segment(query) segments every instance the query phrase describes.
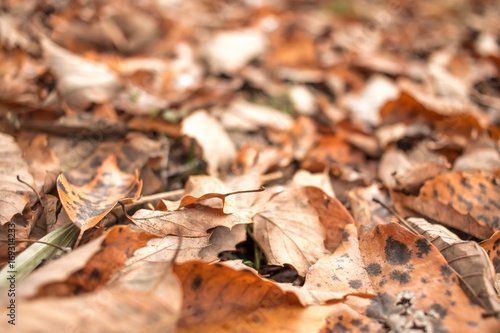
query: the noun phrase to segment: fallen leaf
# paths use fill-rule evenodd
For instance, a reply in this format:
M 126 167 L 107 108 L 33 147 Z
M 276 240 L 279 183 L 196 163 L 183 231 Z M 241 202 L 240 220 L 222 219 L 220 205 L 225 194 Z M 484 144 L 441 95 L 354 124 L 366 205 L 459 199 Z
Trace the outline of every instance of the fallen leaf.
M 82 252 L 73 252 L 62 258 L 62 262 L 56 260 L 49 267 L 48 265 L 40 272 L 37 271 L 38 280 L 30 280 L 35 282 L 36 289 L 32 286 L 29 288 L 35 293 L 30 296 L 59 296 L 67 296 L 94 291 L 108 282 L 113 274 L 123 268 L 129 258 L 133 255 L 135 250 L 143 247 L 154 235 L 145 233 L 141 230 L 135 230 L 129 226 L 115 226 L 105 233 L 106 234 L 91 242 L 94 245 L 88 246 L 87 251 L 92 254 L 90 258 Z
M 136 332 L 142 330 L 151 331 L 174 332 L 175 324 L 179 316 L 181 307 L 181 293 L 178 280 L 171 270 L 167 270 L 159 264 L 148 263 L 154 267 L 147 269 L 143 269 L 126 281 L 122 281 L 111 286 L 106 286 L 90 293 L 78 296 L 59 298 L 43 298 L 32 300 L 25 300 L 16 305 L 16 310 L 30 314 L 30 320 L 22 320 L 16 321 L 16 327 L 23 331 L 56 332 L 67 330 L 76 331 L 83 327 L 92 331 Z M 1 331 L 9 331 L 11 326 L 7 321 L 1 321 L 0 326 Z M 121 309 L 118 313 L 116 309 Z
M 218 226 L 223 226 L 230 229 L 238 224 L 245 224 L 252 223 L 251 214 L 244 212 L 238 212 L 231 214 L 225 214 L 216 209 L 205 207 L 181 210 L 172 212 L 154 211 L 143 209 L 137 211 L 132 217 L 132 221 L 141 228 L 156 235 L 161 236 L 173 235 L 191 237 L 203 237 L 209 234 L 207 231 Z
M 345 229 L 342 242 L 332 254 L 319 259 L 308 271 L 304 285 L 304 289 L 342 292 L 359 293 L 373 293 L 374 291 L 360 254 L 358 238 L 356 228 L 353 223 L 345 227 Z
M 378 296 L 369 300 L 364 309 L 359 311 L 393 329 L 397 329 L 401 325 L 416 323 L 420 320 L 425 326 L 434 327 L 441 327 L 449 331 L 461 331 L 465 327 L 492 332 L 500 328 L 500 324 L 495 318 L 483 319 L 483 311 L 479 306 L 472 304 L 461 288 L 458 278 L 444 258 L 434 246 L 422 236 L 417 236 L 395 223 L 391 223 L 377 226 L 360 239 L 360 248 L 361 256 L 373 287 Z M 400 307 L 406 302 L 411 311 L 401 312 L 405 307 Z M 431 295 L 441 295 L 438 297 L 428 297 Z M 467 316 L 463 315 L 466 310 Z
M 123 172 L 117 167 L 116 155 L 111 155 L 104 160 L 98 167 L 96 176 L 87 183 L 78 185 L 70 183 L 62 173 L 58 178 L 57 183 L 57 188 L 61 202 L 72 222 L 81 229 L 79 240 L 84 232 L 94 226 L 110 211 L 111 211 L 118 201 L 125 199 L 138 199 L 142 186 L 142 181 L 139 181 L 137 170 L 134 176 Z
M 247 270 L 235 270 L 219 263 L 209 264 L 199 261 L 192 261 L 174 265 L 174 271 L 181 282 L 183 293 L 183 301 L 182 316 L 178 322 L 179 328 L 203 323 L 205 325 L 233 318 L 237 318 L 259 308 L 273 308 L 288 305 L 300 305 L 298 298 L 291 293 L 284 292 L 275 282 L 263 279 L 251 271 Z
M 85 110 L 92 103 L 103 103 L 113 99 L 122 88 L 117 75 L 110 70 L 106 65 L 87 60 L 62 48 L 51 41 L 47 38 L 42 38 L 42 47 L 50 69 L 58 79 L 57 85 L 66 102 L 69 106 L 78 110 Z
M 331 197 L 335 197 L 329 174 L 325 172 L 321 173 L 317 173 L 313 174 L 306 170 L 298 170 L 294 175 L 292 181 L 295 187 L 313 186 L 318 187 Z
M 417 197 L 409 196 L 393 191 L 391 196 L 398 210 L 408 208 L 426 217 L 448 226 L 458 229 L 480 238 L 489 238 L 494 232 L 500 228 L 500 187 L 496 185 L 483 173 L 479 171 L 474 173 L 458 171 L 454 171 L 439 175 L 432 179 L 425 182 Z
M 251 29 L 244 29 L 240 30 L 228 31 L 218 33 L 207 41 L 204 46 L 204 54 L 213 72 L 231 74 L 242 68 L 247 63 L 260 55 L 266 50 L 267 42 L 264 34 L 259 31 Z
M 330 197 L 319 188 L 311 186 L 302 187 L 302 191 L 308 199 L 309 203 L 316 211 L 320 221 L 324 228 L 326 233 L 324 243 L 326 249 L 331 252 L 335 250 L 339 244 L 344 234 L 344 230 L 349 224 L 354 224 L 354 220 L 343 204 L 334 197 Z
M 328 251 L 324 248 L 325 231 L 317 212 L 309 201 L 304 188 L 300 189 L 288 189 L 276 194 L 253 216 L 254 226 L 254 238 L 264 252 L 269 264 L 281 266 L 285 264 L 291 264 L 301 276 L 305 275 L 309 267 Z
M 21 151 L 15 142 L 13 137 L 7 134 L 0 133 L 0 141 L 3 148 L 0 154 L 1 158 L 0 169 L 1 176 L 0 177 L 1 182 L 0 193 L 0 225 L 4 226 L 7 223 L 11 221 L 12 217 L 16 214 L 21 214 L 26 205 L 30 202 L 30 194 L 34 193 L 32 189 L 18 180 L 17 177 L 28 184 L 33 185 L 33 179 L 29 171 L 29 167 L 27 162 L 23 160 Z
M 494 269 L 486 253 L 476 242 L 470 241 L 463 241 L 454 234 L 442 226 L 429 224 L 425 219 L 417 218 L 407 218 L 407 222 L 417 234 L 422 235 L 439 250 L 450 266 L 459 277 L 462 287 L 465 292 L 473 302 L 481 306 L 490 313 L 498 313 L 500 309 L 500 303 L 497 298 L 495 290 L 493 286 L 494 278 Z M 474 272 L 470 273 L 471 267 L 474 267 Z
M 164 211 L 171 211 L 178 210 L 184 207 L 198 202 L 204 206 L 219 209 L 226 214 L 230 214 L 238 211 L 234 195 L 245 191 L 234 192 L 230 189 L 220 180 L 214 177 L 202 175 L 190 176 L 185 186 L 185 193 L 179 202 L 172 202 L 163 200 L 157 205 L 156 209 Z
M 197 111 L 189 116 L 183 121 L 182 126 L 181 133 L 194 139 L 201 147 L 203 151 L 203 156 L 208 165 L 208 174 L 214 176 L 218 175 L 218 168 L 229 167 L 236 155 L 236 149 L 233 143 L 224 129 L 216 119 L 211 116 L 205 111 Z
M 327 168 L 334 168 L 340 170 L 347 167 L 360 169 L 358 168 L 365 163 L 365 159 L 363 154 L 359 151 L 355 150 L 349 145 L 344 142 L 341 138 L 334 136 L 324 136 L 319 139 L 318 145 L 310 150 L 306 155 L 301 164 L 302 168 L 312 172 L 320 172 Z

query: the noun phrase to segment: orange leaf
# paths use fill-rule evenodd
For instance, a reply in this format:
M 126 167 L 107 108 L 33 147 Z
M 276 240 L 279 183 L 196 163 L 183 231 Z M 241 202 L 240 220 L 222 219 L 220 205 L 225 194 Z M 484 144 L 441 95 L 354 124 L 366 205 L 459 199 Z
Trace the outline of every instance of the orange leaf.
M 82 184 L 71 184 L 62 173 L 58 178 L 57 183 L 57 189 L 63 206 L 72 222 L 81 229 L 79 240 L 84 231 L 93 227 L 115 206 L 118 201 L 125 199 L 137 199 L 140 195 L 142 187 L 142 182 L 138 178 L 138 172 L 132 175 L 122 172 L 117 165 L 117 159 L 115 153 L 106 158 L 98 168 L 95 176 L 88 183 Z

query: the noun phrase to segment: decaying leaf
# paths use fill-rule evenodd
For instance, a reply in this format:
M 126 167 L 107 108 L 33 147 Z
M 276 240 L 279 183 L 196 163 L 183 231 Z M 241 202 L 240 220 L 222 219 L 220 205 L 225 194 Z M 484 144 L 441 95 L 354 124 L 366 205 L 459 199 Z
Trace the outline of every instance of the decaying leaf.
M 500 310 L 500 304 L 497 298 L 495 290 L 493 286 L 494 280 L 494 269 L 486 253 L 476 242 L 460 240 L 457 236 L 445 228 L 438 225 L 433 225 L 421 218 L 409 218 L 405 221 L 419 234 L 422 235 L 439 250 L 450 266 L 458 276 L 465 292 L 469 296 L 473 302 L 482 306 L 483 308 L 491 313 L 498 313 Z M 471 267 L 475 268 L 471 273 Z
M 300 189 L 288 189 L 274 195 L 269 201 L 258 213 L 253 216 L 254 226 L 254 238 L 263 250 L 269 263 L 275 265 L 291 264 L 301 275 L 305 275 L 309 267 L 328 251 L 324 248 L 325 230 L 319 219 L 318 214 L 309 201 L 304 188 Z
M 208 171 L 209 175 L 217 176 L 219 168 L 228 167 L 236 155 L 236 150 L 235 146 L 224 129 L 216 119 L 211 116 L 205 111 L 197 111 L 189 116 L 183 121 L 181 133 L 194 139 L 203 148 L 203 156 L 208 165 Z
M 22 153 L 18 146 L 15 142 L 13 137 L 7 134 L 0 133 L 0 141 L 2 148 L 0 155 L 0 171 L 1 175 L 0 200 L 0 225 L 4 225 L 9 222 L 15 214 L 20 214 L 30 200 L 29 195 L 33 193 L 32 189 L 20 182 L 17 178 L 18 176 L 23 181 L 31 185 L 33 184 L 33 179 L 28 169 L 28 165 L 22 158 Z
M 97 168 L 97 173 L 91 181 L 85 184 L 71 184 L 62 173 L 57 180 L 57 187 L 61 202 L 72 222 L 81 229 L 80 238 L 84 231 L 93 227 L 115 206 L 118 201 L 125 199 L 138 199 L 142 186 L 142 181 L 139 181 L 137 170 L 135 175 L 131 175 L 123 172 L 118 168 L 115 155 L 111 155 L 103 161 L 101 165 Z
M 494 184 L 486 174 L 480 171 L 474 173 L 457 171 L 439 175 L 425 183 L 420 190 L 417 197 L 404 195 L 398 192 L 392 192 L 391 196 L 398 210 L 408 208 L 421 215 L 443 224 L 463 231 L 482 239 L 489 238 L 494 232 L 500 228 L 500 186 Z
M 105 287 L 93 292 L 78 296 L 59 298 L 43 298 L 32 300 L 25 300 L 16 304 L 17 310 L 30 314 L 30 320 L 16 321 L 16 328 L 22 331 L 55 332 L 68 330 L 77 331 L 84 327 L 91 331 L 100 332 L 137 332 L 142 330 L 150 332 L 154 331 L 173 332 L 181 307 L 181 293 L 178 280 L 169 268 L 165 268 L 163 263 L 158 264 L 150 263 L 153 267 L 136 272 L 135 276 L 129 276 L 127 280 Z M 0 326 L 1 331 L 9 331 L 12 326 L 6 321 L 1 321 Z M 120 312 L 115 311 L 119 308 Z
M 75 251 L 62 258 L 53 262 L 37 271 L 26 280 L 27 290 L 20 293 L 26 297 L 43 296 L 66 296 L 93 291 L 107 282 L 115 272 L 123 268 L 128 259 L 132 256 L 135 250 L 144 246 L 154 235 L 145 233 L 140 230 L 135 230 L 129 226 L 115 226 L 104 235 L 86 245 L 86 250 Z

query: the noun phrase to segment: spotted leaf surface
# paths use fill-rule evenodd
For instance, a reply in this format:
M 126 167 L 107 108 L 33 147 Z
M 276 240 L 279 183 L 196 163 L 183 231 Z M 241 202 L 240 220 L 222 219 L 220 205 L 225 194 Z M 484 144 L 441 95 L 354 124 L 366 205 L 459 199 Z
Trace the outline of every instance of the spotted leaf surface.
M 94 226 L 115 206 L 118 201 L 125 199 L 137 199 L 140 195 L 142 183 L 138 178 L 138 173 L 134 175 L 122 172 L 117 165 L 115 155 L 109 155 L 97 169 L 96 175 L 88 182 L 80 185 L 76 185 L 69 182 L 67 178 L 62 174 L 58 177 L 57 184 L 57 189 L 63 206 L 72 222 L 81 229 L 82 234 L 86 230 Z

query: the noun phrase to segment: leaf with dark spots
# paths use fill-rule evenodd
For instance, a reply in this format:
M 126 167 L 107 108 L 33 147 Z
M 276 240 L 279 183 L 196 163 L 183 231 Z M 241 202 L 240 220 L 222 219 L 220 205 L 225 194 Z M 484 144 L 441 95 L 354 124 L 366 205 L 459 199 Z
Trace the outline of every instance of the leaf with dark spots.
M 386 261 L 391 265 L 403 265 L 409 262 L 412 253 L 405 244 L 393 239 L 392 237 L 387 238 L 385 249 L 384 249 Z
M 416 241 L 416 246 L 418 250 L 417 253 L 416 253 L 419 258 L 421 258 L 425 255 L 429 255 L 428 254 L 431 248 L 431 244 L 425 239 L 420 239 Z
M 180 327 L 201 324 L 209 324 L 235 318 L 262 307 L 271 308 L 287 305 L 300 305 L 298 298 L 291 292 L 284 292 L 276 283 L 262 278 L 250 270 L 237 270 L 221 264 L 211 265 L 201 261 L 190 261 L 174 265 L 174 271 L 182 284 L 183 294 L 183 306 L 182 313 L 179 323 Z
M 370 276 L 377 276 L 381 274 L 381 268 L 380 264 L 376 263 L 370 263 L 365 269 Z
M 57 187 L 61 202 L 72 222 L 81 229 L 79 240 L 84 232 L 94 226 L 115 206 L 118 201 L 125 199 L 137 199 L 140 195 L 142 183 L 138 178 L 138 172 L 136 171 L 135 175 L 124 173 L 117 167 L 115 155 L 111 155 L 103 161 L 103 163 L 97 170 L 97 175 L 86 184 L 80 185 L 75 185 L 70 183 L 62 173 L 57 180 Z
M 373 304 L 367 308 L 366 315 L 379 320 L 389 325 L 389 321 L 385 321 L 390 314 L 401 314 L 402 309 L 398 307 L 396 300 L 400 297 L 407 299 L 413 299 L 414 310 L 421 310 L 425 313 L 429 313 L 432 305 L 436 303 L 435 297 L 424 297 L 424 295 L 442 295 L 439 304 L 447 311 L 447 315 L 437 320 L 433 315 L 425 318 L 432 327 L 441 327 L 449 331 L 459 331 L 465 325 L 465 321 L 473 317 L 487 327 L 491 328 L 499 324 L 496 319 L 486 322 L 482 318 L 483 309 L 476 305 L 472 304 L 462 289 L 456 275 L 449 267 L 445 259 L 435 246 L 430 246 L 426 256 L 410 255 L 419 251 L 418 244 L 422 244 L 422 236 L 416 235 L 395 223 L 392 222 L 388 224 L 378 225 L 365 235 L 361 237 L 359 245 L 362 259 L 369 271 L 375 268 L 375 264 L 379 265 L 381 271 L 377 275 L 369 274 L 370 283 L 375 292 L 379 293 L 379 297 L 369 300 Z M 397 255 L 390 252 L 394 249 L 399 249 L 399 254 L 404 253 L 401 259 L 394 259 Z M 387 257 L 391 260 L 401 264 L 393 265 L 388 262 Z M 467 311 L 467 319 L 462 315 L 463 311 Z M 408 314 L 407 320 L 413 320 L 412 315 Z M 445 280 L 442 271 L 447 274 Z M 447 289 L 451 293 L 442 293 Z M 379 255 L 386 252 L 385 256 Z M 452 307 L 452 303 L 457 305 Z
M 62 297 L 82 293 L 91 292 L 104 285 L 110 280 L 111 276 L 124 267 L 136 250 L 146 245 L 154 236 L 146 233 L 132 225 L 125 226 L 121 225 L 112 227 L 101 236 L 78 248 L 59 259 L 39 268 L 21 282 L 19 287 L 23 291 L 17 296 L 22 297 Z
M 457 171 L 453 171 L 439 175 L 425 183 L 420 190 L 418 196 L 407 195 L 396 191 L 391 191 L 391 196 L 397 209 L 407 216 L 415 216 L 415 212 L 425 217 L 445 225 L 462 231 L 479 238 L 484 239 L 490 237 L 500 226 L 500 194 L 498 190 L 500 186 L 495 184 L 487 173 L 480 171 L 473 172 Z

